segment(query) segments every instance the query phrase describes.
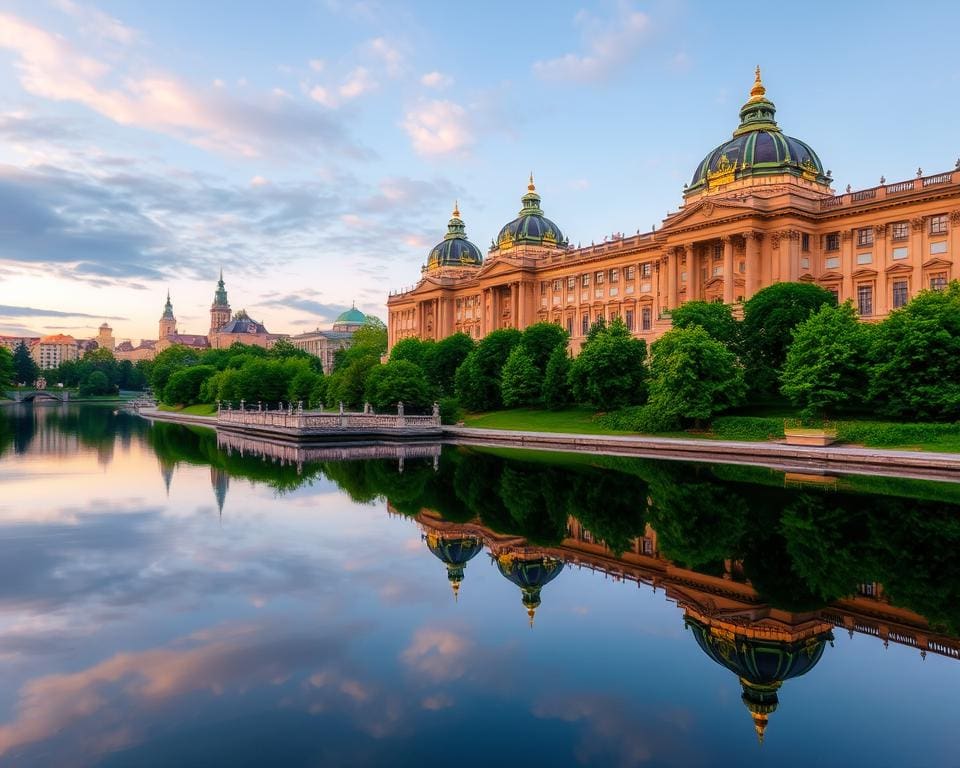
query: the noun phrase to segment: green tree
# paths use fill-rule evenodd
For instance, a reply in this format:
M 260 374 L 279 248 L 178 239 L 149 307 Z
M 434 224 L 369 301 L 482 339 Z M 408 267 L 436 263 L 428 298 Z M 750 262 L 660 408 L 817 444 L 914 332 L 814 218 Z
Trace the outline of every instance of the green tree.
M 608 326 L 598 323 L 578 355 L 571 364 L 570 377 L 571 391 L 576 402 L 612 410 L 628 405 L 643 403 L 647 397 L 646 342 L 633 338 L 621 319 L 617 318 Z
M 788 282 L 775 284 L 759 291 L 744 304 L 744 319 L 740 329 L 742 355 L 751 391 L 763 395 L 775 394 L 779 387 L 781 371 L 786 359 L 787 350 L 792 341 L 792 331 L 797 325 L 822 306 L 837 304 L 834 294 L 814 284 Z
M 517 329 L 499 329 L 488 334 L 469 354 L 458 369 L 455 378 L 455 386 L 457 395 L 464 407 L 471 411 L 493 410 L 502 407 L 501 384 L 501 374 L 502 368 L 512 349 L 520 343 L 522 336 Z
M 561 409 L 570 404 L 572 395 L 570 390 L 569 379 L 571 364 L 570 358 L 564 346 L 556 346 L 552 352 L 547 364 L 541 394 L 543 403 L 547 408 L 556 410 Z
M 217 373 L 215 367 L 204 365 L 195 365 L 178 370 L 172 373 L 165 386 L 162 393 L 163 402 L 173 405 L 192 405 L 200 402 L 200 392 L 205 382 Z
M 650 380 L 650 406 L 661 414 L 694 421 L 698 425 L 715 414 L 741 403 L 745 392 L 743 372 L 732 353 L 721 343 L 710 336 L 705 329 L 697 325 L 687 328 L 673 329 L 654 342 L 651 348 Z
M 447 337 L 436 343 L 422 365 L 430 383 L 436 390 L 438 397 L 448 397 L 453 395 L 455 391 L 455 376 L 457 370 L 475 346 L 474 342 L 466 333 L 458 332 Z
M 896 417 L 938 420 L 954 420 L 960 418 L 960 282 L 952 281 L 945 291 L 922 291 L 904 307 L 895 311 L 876 329 L 871 350 L 870 396 L 883 414 Z
M 6 389 L 14 384 L 16 368 L 15 363 L 14 356 L 5 346 L 0 346 L 0 390 Z
M 22 340 L 17 346 L 13 353 L 14 373 L 14 383 L 31 384 L 36 380 L 39 371 L 38 367 L 34 361 L 26 344 Z
M 860 322 L 850 300 L 837 307 L 825 305 L 795 327 L 783 370 L 781 391 L 793 404 L 801 407 L 803 416 L 822 416 L 827 413 L 862 404 L 868 381 L 868 328 Z
M 182 345 L 172 345 L 156 355 L 151 364 L 149 378 L 151 386 L 158 397 L 162 396 L 163 390 L 170 377 L 175 371 L 201 362 L 198 351 Z
M 504 406 L 508 408 L 513 408 L 531 405 L 537 402 L 540 396 L 542 378 L 526 348 L 522 344 L 515 347 L 510 353 L 503 367 L 501 375 L 501 393 Z
M 371 369 L 366 379 L 365 397 L 376 409 L 385 410 L 396 408 L 398 402 L 403 402 L 405 409 L 415 411 L 428 409 L 432 401 L 431 394 L 422 369 L 413 363 L 406 360 L 394 360 Z
M 426 359 L 429 355 L 432 347 L 437 343 L 432 340 L 422 340 L 416 337 L 408 337 L 398 341 L 393 347 L 390 352 L 390 361 L 397 361 L 401 360 L 413 363 L 419 367 L 425 369 L 425 365 Z
M 521 344 L 541 378 L 545 373 L 547 364 L 552 353 L 556 347 L 561 346 L 566 347 L 569 339 L 569 335 L 566 330 L 556 323 L 546 322 L 538 322 L 527 327 L 523 332 Z
M 98 370 L 94 370 L 80 383 L 79 394 L 83 396 L 104 395 L 113 394 L 117 391 L 110 383 L 105 373 Z
M 672 324 L 674 328 L 686 328 L 696 325 L 703 327 L 711 337 L 724 344 L 732 350 L 736 347 L 739 333 L 738 324 L 733 316 L 731 306 L 718 302 L 710 302 L 697 300 L 685 302 L 671 312 Z
M 287 396 L 288 401 L 294 403 L 303 402 L 306 408 L 311 403 L 313 394 L 322 379 L 322 374 L 317 373 L 311 368 L 304 368 L 296 373 L 291 380 Z

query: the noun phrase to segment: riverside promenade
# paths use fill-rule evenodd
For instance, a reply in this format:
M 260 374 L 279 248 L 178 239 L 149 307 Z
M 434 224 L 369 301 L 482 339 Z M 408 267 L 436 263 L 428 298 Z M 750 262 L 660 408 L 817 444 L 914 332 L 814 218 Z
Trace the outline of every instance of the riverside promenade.
M 442 433 L 438 408 L 430 415 L 406 415 L 401 403 L 396 414 L 356 413 L 342 410 L 331 412 L 309 411 L 296 407 L 272 410 L 257 408 L 220 409 L 216 415 L 204 416 L 145 408 L 137 410 L 140 415 L 152 421 L 165 421 L 211 427 L 220 432 L 231 432 L 243 435 L 295 442 L 325 442 L 438 440 Z
M 460 445 L 619 456 L 653 459 L 763 466 L 780 471 L 814 475 L 852 474 L 960 482 L 960 454 L 836 446 L 817 447 L 789 446 L 782 442 L 755 442 L 656 437 L 637 435 L 606 435 L 536 432 L 444 426 L 443 430 L 444 442 Z

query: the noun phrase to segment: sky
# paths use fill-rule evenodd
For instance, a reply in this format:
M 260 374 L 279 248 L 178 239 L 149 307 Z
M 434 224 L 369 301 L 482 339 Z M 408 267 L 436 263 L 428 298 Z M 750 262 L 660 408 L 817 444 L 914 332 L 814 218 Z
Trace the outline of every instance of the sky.
M 501 227 L 516 215 L 531 171 L 545 210 L 574 245 L 650 228 L 682 203 L 682 190 L 702 156 L 731 135 L 759 64 L 781 128 L 814 147 L 838 188 L 861 188 L 952 168 L 960 153 L 956 132 L 960 65 L 944 32 L 960 25 L 960 7 L 954 3 L 810 2 L 800 5 L 654 0 L 442 3 L 363 0 L 185 1 L 0 0 L 0 333 L 67 333 L 86 339 L 106 320 L 118 339 L 154 338 L 168 289 L 181 333 L 204 333 L 221 266 L 233 310 L 245 309 L 274 333 L 298 333 L 326 326 L 350 304 L 385 319 L 387 293 L 415 284 L 429 249 L 442 238 L 456 199 L 469 236 L 484 252 Z

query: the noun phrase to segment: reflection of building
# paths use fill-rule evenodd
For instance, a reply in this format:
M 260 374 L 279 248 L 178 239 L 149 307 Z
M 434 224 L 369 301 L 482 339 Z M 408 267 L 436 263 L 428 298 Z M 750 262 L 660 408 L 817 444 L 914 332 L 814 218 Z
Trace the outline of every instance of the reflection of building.
M 464 575 L 465 564 L 482 550 L 482 542 L 479 537 L 470 535 L 448 534 L 441 532 L 432 531 L 424 536 L 428 547 L 432 553 L 447 566 L 447 576 L 452 588 L 456 600 Z
M 229 486 L 229 473 L 225 470 L 211 466 L 210 470 L 211 482 L 215 497 L 219 514 L 222 516 L 223 508 Z
M 527 610 L 530 626 L 533 626 L 536 609 L 541 605 L 540 594 L 543 587 L 558 576 L 563 567 L 563 560 L 534 551 L 510 549 L 495 555 L 496 565 L 501 574 L 520 588 L 522 596 L 522 602 Z
M 56 334 L 42 337 L 33 346 L 30 351 L 33 359 L 40 369 L 49 369 L 58 367 L 61 363 L 76 360 L 78 356 L 78 347 L 76 339 L 70 335 Z
M 705 155 L 683 193 L 684 203 L 654 231 L 626 236 L 618 233 L 588 247 L 571 247 L 558 227 L 545 217 L 531 179 L 519 216 L 502 228 L 482 263 L 476 248 L 467 242 L 456 210 L 444 241 L 432 250 L 417 286 L 388 297 L 390 346 L 407 336 L 438 340 L 460 330 L 476 338 L 502 327 L 523 328 L 537 321 L 553 321 L 569 330 L 572 346 L 578 349 L 593 321 L 620 317 L 635 335 L 652 340 L 670 328 L 669 311 L 685 301 L 699 299 L 737 305 L 764 287 L 789 280 L 816 283 L 835 293 L 842 302 L 850 298 L 864 319 L 880 319 L 925 288 L 939 289 L 960 275 L 960 169 L 910 179 L 835 195 L 830 174 L 810 146 L 783 133 L 775 121 L 775 106 L 766 96 L 758 69 L 749 98 L 740 111 L 740 123 L 731 137 Z
M 296 347 L 320 358 L 324 373 L 329 374 L 332 370 L 334 365 L 336 352 L 351 347 L 354 333 L 369 323 L 373 319 L 356 309 L 355 304 L 351 309 L 344 312 L 336 319 L 330 330 L 322 330 L 318 328 L 314 331 L 292 336 L 289 340 Z

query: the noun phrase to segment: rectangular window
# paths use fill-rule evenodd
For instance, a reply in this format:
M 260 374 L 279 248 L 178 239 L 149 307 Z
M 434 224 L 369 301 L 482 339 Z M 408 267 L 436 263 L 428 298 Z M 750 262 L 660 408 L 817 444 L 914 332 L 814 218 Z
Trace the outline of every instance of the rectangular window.
M 650 277 L 652 273 L 652 263 L 648 262 L 641 264 L 641 277 Z
M 576 278 L 572 276 L 567 278 L 567 287 L 568 291 L 574 291 L 576 286 Z
M 874 232 L 872 227 L 864 227 L 856 230 L 857 234 L 857 247 L 871 246 L 874 241 Z
M 824 247 L 826 251 L 836 251 L 840 249 L 840 233 L 828 233 L 825 237 Z
M 713 247 L 713 260 L 718 261 L 722 260 L 723 254 L 723 247 L 721 243 L 715 243 Z
M 905 306 L 908 300 L 908 284 L 907 280 L 895 280 L 893 283 L 893 308 L 895 309 Z
M 641 283 L 641 292 L 643 292 L 647 293 L 652 291 L 652 284 L 648 282 L 644 283 Z
M 909 236 L 909 226 L 908 222 L 897 222 L 892 225 L 892 239 L 895 241 L 907 240 Z
M 857 295 L 858 311 L 861 316 L 872 316 L 872 285 L 859 285 L 857 288 Z
M 872 253 L 861 253 L 857 255 L 857 265 L 863 265 L 872 263 Z
M 586 336 L 589 331 L 590 320 L 589 322 L 589 314 L 583 314 L 581 320 L 581 335 Z
M 801 233 L 801 250 L 805 252 L 809 252 L 810 248 L 810 237 L 808 233 Z
M 568 336 L 572 337 L 574 328 L 574 318 L 571 316 L 569 316 L 566 321 L 566 328 Z
M 635 330 L 634 321 L 635 323 L 635 313 L 633 309 L 626 309 L 625 312 L 625 320 L 627 329 L 631 331 L 631 332 Z
M 946 273 L 938 273 L 932 274 L 930 278 L 930 289 L 936 291 L 942 291 L 946 289 L 947 285 L 947 280 Z
M 828 269 L 838 269 L 840 266 L 840 261 L 839 257 L 830 257 L 825 260 L 825 267 Z
M 629 266 L 625 268 L 625 280 L 633 280 L 635 276 L 635 266 Z
M 719 266 L 714 266 L 713 271 L 713 276 L 718 276 L 722 274 L 722 266 L 717 265 Z
M 553 282 L 553 291 L 556 292 L 560 292 L 562 288 L 562 281 L 559 279 L 555 279 Z
M 631 282 L 627 283 L 627 284 L 625 288 L 625 292 L 629 294 L 634 292 L 635 288 L 634 284 Z
M 948 230 L 947 219 L 947 215 L 943 214 L 943 215 L 932 216 L 930 219 L 929 228 L 929 233 L 932 235 L 946 234 Z
M 810 265 L 810 262 L 809 257 L 802 257 L 800 261 L 800 264 L 801 268 L 808 269 Z
M 581 280 L 581 287 L 585 288 L 590 286 L 590 274 L 583 274 Z
M 547 292 L 547 287 L 548 283 L 545 281 L 541 281 L 540 286 L 540 292 L 541 296 L 545 296 Z
M 620 273 L 618 269 L 611 269 L 609 273 L 609 277 L 610 283 L 615 283 L 619 282 Z
M 930 242 L 930 254 L 946 254 L 948 249 L 947 245 L 947 241 L 943 240 L 945 241 Z
M 604 274 L 602 271 L 596 273 L 595 278 L 595 285 L 599 286 L 604 283 Z
M 649 307 L 643 307 L 641 310 L 641 330 L 646 331 L 651 330 L 652 324 L 652 309 Z

